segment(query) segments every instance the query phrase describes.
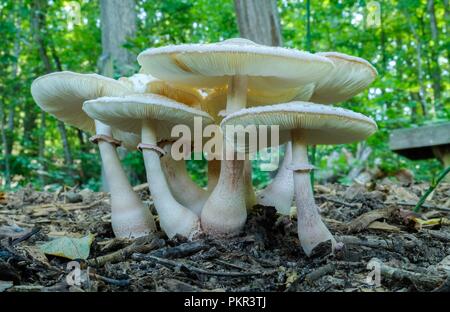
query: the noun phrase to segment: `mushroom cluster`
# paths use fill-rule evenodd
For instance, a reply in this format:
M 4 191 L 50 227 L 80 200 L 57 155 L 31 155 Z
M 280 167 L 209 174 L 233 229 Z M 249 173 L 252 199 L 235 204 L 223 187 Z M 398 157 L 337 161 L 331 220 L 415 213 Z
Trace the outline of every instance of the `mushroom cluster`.
M 333 52 L 312 54 L 298 50 L 260 45 L 246 39 L 236 38 L 213 44 L 187 44 L 148 49 L 139 54 L 140 74 L 116 80 L 93 74 L 80 74 L 69 72 L 54 73 L 37 78 L 32 84 L 31 91 L 36 102 L 41 108 L 62 121 L 93 134 L 91 142 L 98 144 L 106 179 L 111 193 L 111 219 L 115 235 L 121 237 L 139 237 L 155 230 L 155 223 L 149 209 L 145 207 L 134 192 L 122 168 L 115 148 L 120 145 L 141 150 L 143 156 L 148 183 L 161 228 L 169 238 L 179 234 L 192 239 L 201 231 L 213 235 L 235 235 L 243 229 L 248 211 L 256 204 L 275 207 L 280 214 L 289 214 L 295 198 L 300 245 L 308 256 L 319 243 L 330 241 L 333 247 L 337 243 L 321 218 L 313 197 L 309 175 L 314 168 L 308 163 L 307 144 L 343 144 L 365 139 L 378 129 L 371 118 L 349 110 L 325 105 L 347 100 L 366 88 L 376 77 L 376 70 L 364 59 Z M 208 186 L 204 189 L 197 185 L 186 172 L 185 160 L 172 155 L 178 139 L 174 137 L 173 128 L 178 125 L 197 133 L 199 119 L 202 145 L 207 127 L 214 125 L 220 130 L 221 143 L 214 153 L 208 153 Z M 265 144 L 256 143 L 257 149 L 286 144 L 285 156 L 273 181 L 263 190 L 256 194 L 252 184 L 252 169 L 250 159 L 250 140 L 246 140 L 240 148 L 235 147 L 236 136 L 243 135 L 249 125 L 258 133 L 276 125 L 280 137 Z M 185 144 L 196 144 L 195 136 Z

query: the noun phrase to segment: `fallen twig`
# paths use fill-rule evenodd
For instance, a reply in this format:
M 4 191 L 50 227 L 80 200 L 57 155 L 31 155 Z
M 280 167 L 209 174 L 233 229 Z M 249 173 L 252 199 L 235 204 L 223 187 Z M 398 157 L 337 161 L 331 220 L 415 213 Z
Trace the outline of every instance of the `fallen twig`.
M 136 253 L 132 255 L 133 260 L 143 261 L 141 260 L 151 261 L 165 266 L 169 268 L 174 268 L 178 267 L 182 270 L 189 272 L 194 273 L 205 275 L 219 276 L 226 277 L 245 277 L 261 275 L 271 273 L 273 272 L 230 272 L 210 271 L 195 267 L 191 265 L 184 263 L 180 263 L 172 260 L 166 259 L 161 258 L 150 255 L 145 255 Z
M 439 210 L 443 211 L 450 212 L 450 208 L 445 207 L 441 206 L 437 206 L 425 204 L 422 204 L 421 207 L 432 210 Z M 387 201 L 389 202 L 385 202 L 385 204 L 389 205 L 408 206 L 413 207 L 417 205 L 416 203 L 412 202 L 397 202 Z
M 426 289 L 430 290 L 435 289 L 441 286 L 445 280 L 445 277 L 443 276 L 432 275 L 428 273 L 424 274 L 421 273 L 408 271 L 400 268 L 396 268 L 383 263 L 380 259 L 372 258 L 369 263 L 369 265 L 372 264 L 376 265 L 380 270 L 381 275 L 390 279 L 397 280 L 407 280 L 411 282 L 418 290 Z
M 321 195 L 320 196 L 316 196 L 316 199 L 320 199 L 328 201 L 345 206 L 352 208 L 357 208 L 360 206 L 356 203 L 349 203 L 335 199 Z
M 305 281 L 309 283 L 311 283 L 326 275 L 334 273 L 336 267 L 334 264 L 330 263 L 330 264 L 325 265 L 309 273 L 305 276 Z
M 424 229 L 423 229 L 419 232 L 425 233 L 441 241 L 446 242 L 450 242 L 450 234 L 440 231 Z
M 106 277 L 99 275 L 95 273 L 90 273 L 89 276 L 94 278 L 95 279 L 105 282 L 105 283 L 113 285 L 122 287 L 129 286 L 130 284 L 130 280 L 128 279 L 124 279 L 120 280 Z
M 103 266 L 107 263 L 115 263 L 126 260 L 132 254 L 137 252 L 141 253 L 145 253 L 155 249 L 161 248 L 166 243 L 161 239 L 152 235 L 148 235 L 150 236 L 141 237 L 137 239 L 130 245 L 121 249 L 106 255 L 99 257 L 94 258 L 87 261 L 88 265 L 99 267 Z
M 387 208 L 379 209 L 370 211 L 363 214 L 358 217 L 347 224 L 348 230 L 349 233 L 353 233 L 361 231 L 365 229 L 373 222 L 380 219 L 385 219 L 389 218 L 396 209 L 395 207 L 389 207 Z
M 202 241 L 192 242 L 184 243 L 174 247 L 168 247 L 159 249 L 150 253 L 151 255 L 162 258 L 180 258 L 189 256 L 207 248 L 207 245 Z M 142 253 L 144 252 L 139 252 Z
M 395 251 L 398 250 L 398 247 L 404 247 L 407 249 L 412 249 L 418 246 L 418 240 L 406 240 L 388 239 L 366 238 L 362 239 L 358 237 L 354 236 L 345 235 L 343 236 L 339 236 L 335 239 L 342 242 L 346 245 L 356 245 L 368 247 L 373 248 L 382 248 Z
M 13 246 L 19 243 L 28 239 L 39 232 L 40 232 L 41 228 L 39 227 L 35 227 L 37 228 L 34 228 L 29 232 L 22 236 L 14 239 L 10 241 L 9 245 L 12 246 Z

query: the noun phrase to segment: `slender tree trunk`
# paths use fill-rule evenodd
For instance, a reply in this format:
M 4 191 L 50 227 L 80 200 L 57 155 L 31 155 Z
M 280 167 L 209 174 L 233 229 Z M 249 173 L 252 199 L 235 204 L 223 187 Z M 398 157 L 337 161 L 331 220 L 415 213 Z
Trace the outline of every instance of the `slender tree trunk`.
M 10 187 L 11 177 L 10 163 L 9 158 L 10 160 L 10 152 L 8 148 L 8 143 L 5 125 L 5 118 L 4 114 L 5 108 L 3 103 L 3 99 L 0 99 L 0 122 L 1 132 L 2 146 L 4 162 L 4 172 L 3 172 L 5 187 L 7 189 Z
M 13 148 L 14 138 L 14 128 L 15 112 L 15 108 L 13 107 L 12 106 L 9 110 L 7 122 L 7 127 L 6 131 L 7 137 L 7 145 L 8 151 L 10 151 L 11 152 Z
M 41 0 L 33 0 L 32 5 L 33 9 L 32 16 L 32 23 L 34 31 L 34 36 L 38 47 L 40 58 L 44 65 L 46 72 L 49 73 L 53 72 L 53 66 L 48 55 L 47 44 L 42 34 L 47 32 L 46 29 L 46 23 L 45 14 L 46 2 Z M 57 123 L 63 147 L 65 159 L 65 165 L 70 168 L 73 164 L 73 158 L 68 140 L 67 133 L 64 123 L 58 120 Z M 61 68 L 61 64 L 54 48 L 51 52 L 59 71 Z M 45 116 L 41 116 L 41 126 L 45 124 Z M 40 143 L 42 142 L 43 147 L 45 150 L 45 140 L 40 138 Z M 40 130 L 46 129 L 44 127 Z M 40 133 L 42 137 L 44 134 Z
M 100 0 L 101 16 L 102 46 L 102 60 L 100 66 L 101 74 L 112 77 L 115 73 L 122 76 L 134 73 L 134 69 L 133 65 L 137 57 L 130 51 L 122 46 L 131 38 L 135 37 L 137 16 L 135 6 L 135 0 Z M 106 64 L 108 66 L 101 66 Z
M 423 78 L 424 76 L 423 72 L 422 59 L 422 46 L 421 39 L 414 26 L 411 21 L 411 16 L 406 12 L 409 27 L 415 41 L 416 57 L 417 78 L 418 78 L 420 102 L 422 108 L 422 112 L 425 117 L 428 113 L 428 111 L 425 96 L 426 95 L 425 90 Z
M 137 22 L 136 5 L 135 0 L 100 0 L 101 16 L 102 46 L 102 54 L 99 60 L 99 71 L 103 76 L 114 77 L 115 75 L 128 76 L 134 73 L 135 69 L 132 64 L 135 64 L 136 56 L 130 51 L 123 47 L 128 40 L 136 35 Z M 101 177 L 103 191 L 108 191 L 108 187 L 104 178 L 103 165 Z M 117 151 L 121 160 L 126 156 L 126 149 L 119 147 Z M 129 168 L 124 168 L 128 176 L 132 175 Z
M 241 37 L 246 38 L 258 43 L 273 46 L 282 46 L 282 41 L 280 21 L 276 0 L 234 0 L 239 30 Z
M 428 0 L 427 5 L 427 9 L 429 16 L 432 40 L 433 44 L 430 49 L 431 49 L 430 53 L 432 61 L 431 72 L 432 80 L 433 82 L 434 104 L 436 111 L 442 110 L 441 99 L 441 76 L 439 63 L 438 59 L 439 55 L 439 37 L 438 28 L 436 20 L 434 0 Z

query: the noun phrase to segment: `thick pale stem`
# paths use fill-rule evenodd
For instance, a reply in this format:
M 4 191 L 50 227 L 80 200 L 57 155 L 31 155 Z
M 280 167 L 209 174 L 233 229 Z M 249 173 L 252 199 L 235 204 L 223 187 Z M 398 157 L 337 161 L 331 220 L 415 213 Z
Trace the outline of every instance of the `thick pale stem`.
M 244 169 L 244 177 L 245 197 L 246 207 L 247 211 L 250 211 L 256 204 L 256 195 L 253 187 L 252 180 L 252 165 L 251 160 L 245 160 Z
M 287 168 L 292 162 L 292 143 L 288 142 L 286 145 L 284 158 L 278 169 L 278 172 L 270 184 L 258 194 L 257 199 L 258 204 L 265 206 L 275 207 L 278 212 L 284 215 L 290 215 L 292 204 L 294 197 L 294 184 L 293 171 Z
M 161 158 L 162 167 L 164 172 L 172 194 L 175 200 L 192 211 L 199 216 L 204 205 L 210 193 L 203 189 L 194 182 L 188 174 L 186 166 L 185 160 L 181 160 L 177 161 L 172 158 L 170 154 L 168 154 Z M 164 149 L 169 150 L 170 144 Z
M 220 160 L 214 160 L 216 159 L 209 161 L 208 162 L 208 182 L 207 189 L 209 193 L 213 191 L 216 186 L 217 185 L 220 173 L 220 167 L 221 165 Z
M 104 170 L 104 174 L 111 194 L 111 217 L 114 234 L 118 237 L 138 237 L 143 236 L 155 231 L 156 227 L 152 216 L 149 209 L 145 207 L 132 188 L 120 162 L 115 146 L 107 141 L 99 140 L 98 145 Z M 112 136 L 110 127 L 98 121 L 95 121 L 96 129 L 96 133 L 105 135 Z
M 242 229 L 245 223 L 247 215 L 245 204 L 244 183 L 244 160 L 221 160 L 221 173 L 217 185 L 206 202 L 201 215 L 202 229 L 210 233 L 220 235 L 227 234 L 236 234 Z
M 231 160 L 222 160 L 221 165 L 220 176 L 217 185 L 206 202 L 202 211 L 201 218 L 202 226 L 204 230 L 211 233 L 220 235 L 227 234 L 235 234 L 242 230 L 246 220 L 247 215 L 245 197 L 244 174 L 244 161 L 235 159 Z M 247 95 L 247 77 L 243 76 L 235 76 L 230 78 L 228 89 L 226 113 L 228 114 L 237 111 L 246 107 Z M 223 145 L 223 152 L 224 158 L 228 156 L 226 152 L 226 144 Z
M 143 149 L 143 155 L 149 187 L 155 207 L 158 213 L 161 227 L 170 239 L 177 234 L 190 238 L 198 231 L 199 225 L 199 221 L 197 215 L 177 202 L 172 195 L 161 166 L 160 155 L 155 150 L 147 149 Z M 142 143 L 156 145 L 157 141 L 156 136 L 156 130 L 154 126 L 154 122 L 145 120 L 142 126 Z
M 316 206 L 311 187 L 310 170 L 295 170 L 294 175 L 295 199 L 297 208 L 298 234 L 301 246 L 306 254 L 309 256 L 315 247 L 321 243 L 331 240 L 333 251 L 336 244 L 336 241 L 320 217 L 319 211 Z M 307 165 L 309 164 L 307 152 L 307 148 L 300 130 L 294 130 L 291 132 L 292 138 L 293 150 L 292 155 L 293 163 L 303 165 Z
M 226 111 L 227 115 L 240 110 L 246 107 L 247 95 L 247 88 L 248 80 L 247 76 L 234 76 L 230 77 L 228 85 Z

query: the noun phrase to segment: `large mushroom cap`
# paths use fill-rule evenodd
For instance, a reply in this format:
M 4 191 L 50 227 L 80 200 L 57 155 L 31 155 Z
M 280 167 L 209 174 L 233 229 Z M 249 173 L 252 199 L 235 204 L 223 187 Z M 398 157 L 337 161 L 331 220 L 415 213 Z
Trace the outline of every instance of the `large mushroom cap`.
M 333 62 L 335 66 L 333 70 L 325 77 L 317 82 L 315 89 L 310 101 L 318 103 L 331 104 L 347 100 L 364 90 L 369 85 L 373 82 L 377 75 L 376 69 L 368 62 L 364 59 L 336 52 L 324 52 L 315 54 L 327 58 Z
M 221 126 L 225 131 L 227 125 L 239 125 L 246 126 L 255 125 L 258 130 L 261 125 L 278 125 L 280 132 L 280 144 L 287 139 L 287 134 L 290 130 L 301 129 L 305 140 L 305 144 L 340 144 L 349 143 L 362 140 L 373 134 L 377 129 L 376 123 L 370 118 L 361 114 L 346 109 L 308 102 L 302 102 L 298 101 L 289 103 L 243 109 L 230 115 L 223 119 Z
M 203 99 L 203 97 L 197 89 L 186 86 L 174 85 L 156 78 L 147 74 L 135 74 L 130 77 L 121 77 L 119 81 L 135 91 L 135 93 L 151 93 L 164 96 L 187 105 L 195 107 L 199 106 Z
M 180 84 L 209 88 L 215 88 L 227 85 L 230 76 L 242 75 L 249 77 L 248 88 L 258 90 L 295 88 L 300 85 L 317 82 L 330 72 L 333 67 L 333 62 L 324 57 L 292 49 L 264 46 L 245 39 L 230 39 L 219 43 L 207 44 L 187 44 L 148 49 L 138 56 L 138 61 L 142 68 L 142 72 L 150 74 L 160 79 Z
M 93 99 L 105 96 L 117 96 L 126 94 L 131 92 L 131 90 L 118 81 L 96 74 L 81 74 L 68 71 L 62 72 L 56 72 L 42 76 L 33 81 L 31 88 L 31 93 L 35 101 L 41 109 L 54 116 L 58 119 L 68 124 L 90 133 L 95 133 L 95 121 L 82 111 L 83 102 L 87 100 Z M 138 136 L 115 129 L 112 129 L 113 135 L 116 139 L 123 141 L 124 146 L 130 149 L 135 147 L 139 142 Z
M 202 119 L 202 127 L 213 123 L 213 118 L 203 111 L 193 108 L 160 95 L 150 94 L 141 94 L 116 97 L 105 97 L 85 102 L 82 109 L 91 117 L 104 123 L 122 130 L 139 134 L 141 133 L 142 120 L 152 120 L 157 123 L 158 137 L 158 141 L 163 140 L 170 140 L 172 127 L 179 124 L 186 125 L 192 129 L 194 128 L 194 118 L 198 117 Z

